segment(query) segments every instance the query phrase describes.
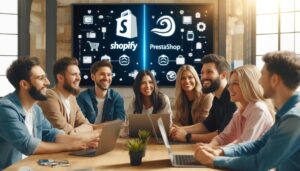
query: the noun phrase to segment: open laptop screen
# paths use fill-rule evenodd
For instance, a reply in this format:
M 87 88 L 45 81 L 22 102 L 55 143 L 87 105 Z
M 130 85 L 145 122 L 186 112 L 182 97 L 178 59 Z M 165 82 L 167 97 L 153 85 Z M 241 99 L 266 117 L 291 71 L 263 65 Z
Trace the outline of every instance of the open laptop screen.
M 132 137 L 136 137 L 138 136 L 138 132 L 140 129 L 144 129 L 149 131 L 153 133 L 154 130 L 158 137 L 162 136 L 160 134 L 160 132 L 157 123 L 158 118 L 162 118 L 165 128 L 165 130 L 169 131 L 170 123 L 171 125 L 170 118 L 170 114 L 149 114 L 151 115 L 143 114 L 129 114 L 128 116 L 127 114 L 129 121 L 129 136 Z

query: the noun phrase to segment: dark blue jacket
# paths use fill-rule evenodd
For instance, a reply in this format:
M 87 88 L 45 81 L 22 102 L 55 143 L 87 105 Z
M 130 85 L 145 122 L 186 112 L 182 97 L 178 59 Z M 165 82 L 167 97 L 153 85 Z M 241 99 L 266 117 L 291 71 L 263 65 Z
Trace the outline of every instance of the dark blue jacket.
M 104 102 L 102 116 L 102 122 L 104 122 L 118 119 L 125 120 L 124 100 L 123 99 L 121 95 L 115 91 L 111 89 L 108 89 L 106 97 Z M 90 123 L 94 123 L 96 119 L 96 117 L 98 113 L 97 102 L 95 93 L 95 89 L 94 87 L 86 90 L 80 93 L 77 98 L 77 102 L 80 107 L 82 112 L 89 121 Z

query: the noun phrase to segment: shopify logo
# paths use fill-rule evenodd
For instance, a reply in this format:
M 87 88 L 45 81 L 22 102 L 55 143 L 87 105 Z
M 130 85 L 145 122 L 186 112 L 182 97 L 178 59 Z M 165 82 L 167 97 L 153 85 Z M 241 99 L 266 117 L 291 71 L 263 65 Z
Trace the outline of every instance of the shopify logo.
M 122 12 L 120 17 L 116 19 L 117 23 L 116 35 L 121 36 L 119 37 L 133 38 L 137 37 L 137 26 L 136 17 L 132 14 L 130 10 L 129 9 L 127 10 Z

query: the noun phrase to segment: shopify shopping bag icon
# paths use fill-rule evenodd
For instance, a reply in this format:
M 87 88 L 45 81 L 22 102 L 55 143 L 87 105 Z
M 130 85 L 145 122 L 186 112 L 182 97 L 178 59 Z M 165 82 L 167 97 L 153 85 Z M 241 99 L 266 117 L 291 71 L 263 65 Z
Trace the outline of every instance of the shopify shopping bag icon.
M 123 37 L 129 38 L 133 38 L 137 37 L 137 28 L 136 17 L 132 14 L 130 10 L 129 9 L 122 12 L 120 18 L 118 18 L 116 19 L 117 23 L 116 35 Z

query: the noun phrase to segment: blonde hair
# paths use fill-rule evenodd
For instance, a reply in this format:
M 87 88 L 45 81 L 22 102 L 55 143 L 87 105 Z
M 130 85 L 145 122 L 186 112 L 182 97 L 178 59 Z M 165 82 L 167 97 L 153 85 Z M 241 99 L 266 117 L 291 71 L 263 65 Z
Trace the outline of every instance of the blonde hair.
M 238 76 L 239 84 L 243 97 L 245 101 L 250 102 L 264 101 L 268 107 L 271 114 L 274 119 L 275 112 L 275 109 L 273 105 L 270 100 L 265 99 L 263 96 L 263 89 L 259 83 L 259 79 L 261 76 L 261 74 L 255 65 L 245 65 L 240 67 L 239 67 L 231 71 L 230 76 L 235 72 Z M 237 107 L 241 107 L 241 103 L 236 102 Z
M 196 84 L 194 89 L 192 90 L 196 100 L 198 98 L 202 95 L 202 87 L 198 74 L 193 66 L 189 65 L 184 65 L 180 67 L 177 73 L 177 76 L 175 88 L 175 119 L 180 122 L 181 121 L 187 121 L 188 119 L 188 115 L 189 111 L 188 106 L 188 101 L 187 97 L 182 89 L 181 84 L 182 75 L 184 71 L 188 71 L 193 75 Z M 192 106 L 192 113 L 196 110 L 196 106 Z

